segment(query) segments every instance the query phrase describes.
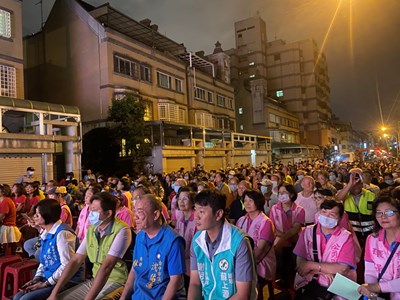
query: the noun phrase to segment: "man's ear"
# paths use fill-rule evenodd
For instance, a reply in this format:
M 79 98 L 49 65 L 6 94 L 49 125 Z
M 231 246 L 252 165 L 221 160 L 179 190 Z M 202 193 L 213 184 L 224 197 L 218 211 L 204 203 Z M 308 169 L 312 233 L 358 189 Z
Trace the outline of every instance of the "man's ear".
M 217 221 L 221 220 L 224 216 L 225 213 L 223 209 L 219 209 L 216 213 L 216 219 Z
M 161 211 L 157 210 L 155 211 L 154 212 L 154 220 L 156 220 L 160 219 Z

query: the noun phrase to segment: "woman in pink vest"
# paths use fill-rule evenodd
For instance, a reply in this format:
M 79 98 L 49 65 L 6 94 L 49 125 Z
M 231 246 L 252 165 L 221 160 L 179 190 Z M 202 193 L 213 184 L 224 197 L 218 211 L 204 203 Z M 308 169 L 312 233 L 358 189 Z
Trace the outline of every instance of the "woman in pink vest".
M 373 205 L 373 213 L 375 216 L 375 224 L 374 233 L 370 234 L 366 240 L 365 253 L 365 284 L 361 285 L 359 289 L 360 293 L 372 299 L 378 296 L 387 299 L 400 299 L 400 247 L 398 247 L 400 240 L 400 201 L 388 196 L 383 196 L 376 199 Z M 392 253 L 393 252 L 392 258 L 388 260 Z M 381 293 L 387 293 L 383 296 Z
M 265 203 L 265 199 L 263 195 L 259 190 L 252 189 L 250 190 L 246 190 L 243 195 L 244 199 L 244 204 L 247 214 L 243 216 L 237 221 L 236 225 L 247 233 L 254 240 L 254 251 L 257 268 L 258 280 L 257 288 L 258 290 L 258 300 L 263 300 L 263 289 L 268 280 L 271 280 L 275 278 L 276 260 L 273 244 L 275 239 L 275 230 L 272 221 L 267 217 L 263 211 Z
M 274 243 L 277 265 L 277 273 L 280 278 L 278 282 L 278 286 L 285 289 L 291 287 L 294 279 L 296 262 L 293 254 L 293 250 L 298 238 L 298 235 L 305 222 L 305 213 L 304 209 L 296 204 L 297 194 L 293 185 L 283 182 L 278 186 L 278 203 L 272 206 L 270 212 L 270 218 L 275 226 L 276 234 L 276 238 Z
M 339 225 L 344 212 L 344 208 L 343 204 L 334 200 L 325 200 L 320 206 L 320 212 L 317 224 L 307 226 L 300 236 L 293 253 L 297 256 L 297 272 L 295 282 L 296 296 L 295 300 L 306 299 L 316 299 L 319 297 L 326 299 L 323 294 L 318 294 L 317 290 L 325 292 L 332 282 L 335 274 L 339 273 L 355 281 L 356 279 L 356 258 L 355 254 L 354 241 L 351 233 Z M 317 249 L 317 258 L 316 260 L 313 253 L 314 229 Z M 343 299 L 335 295 L 333 299 Z
M 176 218 L 176 222 L 175 229 L 179 235 L 183 237 L 186 243 L 185 252 L 186 273 L 184 277 L 185 281 L 185 285 L 186 291 L 188 291 L 190 275 L 190 250 L 193 237 L 196 231 L 196 225 L 194 217 L 194 200 L 195 194 L 190 187 L 181 187 L 178 192 L 176 199 L 177 199 L 178 209 L 175 214 Z

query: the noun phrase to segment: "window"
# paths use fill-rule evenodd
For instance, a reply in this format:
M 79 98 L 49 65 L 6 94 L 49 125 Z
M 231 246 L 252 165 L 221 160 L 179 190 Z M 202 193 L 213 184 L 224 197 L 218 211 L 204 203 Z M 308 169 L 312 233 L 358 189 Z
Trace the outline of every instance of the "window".
M 138 79 L 138 64 L 134 61 L 127 58 L 122 57 L 118 55 L 114 55 L 114 72 L 121 74 L 126 75 L 134 79 Z
M 277 92 L 276 90 L 276 97 L 283 97 L 283 91 L 282 90 L 278 90 Z
M 222 106 L 225 107 L 225 97 L 221 95 L 217 94 L 217 104 L 218 106 Z
M 213 103 L 213 93 L 209 91 L 207 91 L 207 99 L 209 103 Z
M 143 104 L 145 108 L 144 115 L 144 119 L 145 121 L 149 121 L 153 120 L 153 106 L 152 102 L 148 101 L 143 101 Z
M 11 38 L 11 13 L 0 9 L 0 36 L 6 37 L 7 38 Z
M 151 67 L 147 65 L 143 65 L 143 63 L 140 67 L 140 78 L 142 81 L 151 82 Z
M 171 88 L 172 79 L 171 76 L 168 75 L 160 72 L 157 72 L 158 80 L 158 85 L 165 88 Z
M 179 121 L 181 123 L 186 123 L 186 110 L 182 108 L 179 108 L 178 122 Z
M 238 109 L 238 114 L 241 115 L 243 114 L 243 108 L 241 107 L 239 108 Z
M 274 57 L 275 62 L 276 61 L 281 59 L 281 58 L 280 54 L 275 54 Z
M 0 96 L 9 97 L 15 98 L 17 96 L 16 93 L 16 69 L 13 67 L 8 66 L 0 65 Z
M 206 91 L 204 89 L 197 87 L 195 89 L 195 98 L 206 101 Z
M 175 104 L 171 103 L 167 103 L 161 102 L 163 103 L 159 103 L 158 106 L 159 120 L 166 121 L 170 121 L 179 123 L 179 106 Z
M 175 78 L 175 90 L 178 92 L 182 92 L 182 81 L 181 79 Z
M 213 119 L 211 114 L 200 112 L 196 112 L 195 115 L 195 125 L 197 125 L 211 128 L 215 127 L 214 124 Z
M 239 127 L 242 132 L 244 130 L 244 126 L 241 124 Z
M 233 109 L 233 99 L 231 98 L 227 98 L 227 106 L 229 109 Z

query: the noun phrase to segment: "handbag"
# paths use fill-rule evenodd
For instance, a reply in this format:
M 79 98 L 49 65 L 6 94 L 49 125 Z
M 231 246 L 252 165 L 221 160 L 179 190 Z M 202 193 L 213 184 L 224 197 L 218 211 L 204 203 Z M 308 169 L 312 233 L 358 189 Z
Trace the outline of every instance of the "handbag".
M 398 242 L 397 242 L 394 247 L 382 270 L 381 271 L 378 276 L 377 282 L 379 282 L 381 279 L 387 268 L 395 253 L 400 243 Z M 378 296 L 379 297 L 383 299 L 391 300 L 390 299 L 390 293 L 379 293 Z
M 321 286 L 314 277 L 308 284 L 296 290 L 295 296 L 295 300 L 308 300 L 312 299 L 321 300 L 328 300 L 333 299 L 334 294 L 328 291 L 326 287 Z M 319 262 L 318 256 L 317 243 L 316 235 L 317 225 L 314 225 L 313 230 L 313 257 L 315 262 Z

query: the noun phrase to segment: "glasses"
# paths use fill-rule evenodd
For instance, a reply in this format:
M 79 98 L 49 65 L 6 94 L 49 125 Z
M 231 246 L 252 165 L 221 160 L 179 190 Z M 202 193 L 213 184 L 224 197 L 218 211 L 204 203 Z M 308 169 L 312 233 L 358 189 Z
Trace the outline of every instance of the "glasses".
M 394 216 L 395 214 L 396 213 L 400 211 L 398 211 L 388 210 L 384 212 L 381 211 L 377 211 L 375 215 L 377 219 L 378 218 L 382 218 L 383 216 L 390 217 Z

